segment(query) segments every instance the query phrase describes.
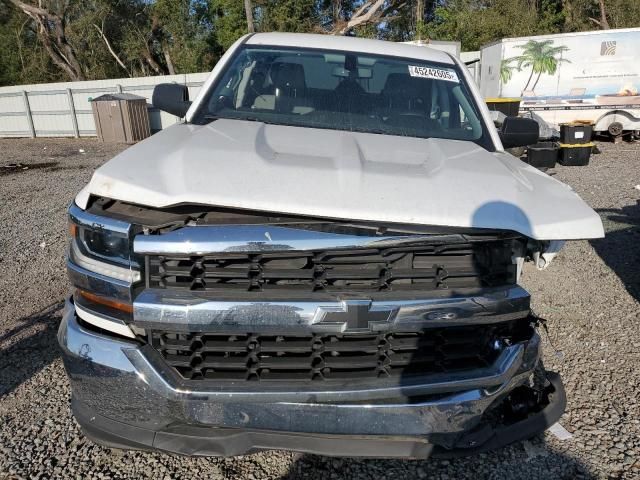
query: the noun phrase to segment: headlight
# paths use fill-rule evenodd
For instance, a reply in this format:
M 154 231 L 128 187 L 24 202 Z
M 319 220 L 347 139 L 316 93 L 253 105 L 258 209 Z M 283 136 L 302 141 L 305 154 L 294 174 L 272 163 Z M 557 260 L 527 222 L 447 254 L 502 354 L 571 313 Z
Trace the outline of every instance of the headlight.
M 70 258 L 74 263 L 87 270 L 109 277 L 130 283 L 138 282 L 141 277 L 137 262 L 132 258 L 131 249 L 131 225 L 125 222 L 109 218 L 95 216 L 72 205 L 69 210 L 71 243 L 69 252 Z
M 79 266 L 87 270 L 109 277 L 131 283 L 135 283 L 141 280 L 140 272 L 129 267 L 121 266 L 96 259 L 84 254 L 79 246 L 77 241 L 71 241 L 69 254 L 71 260 Z
M 80 240 L 88 252 L 100 257 L 117 261 L 124 260 L 129 262 L 129 242 L 128 235 L 106 230 L 95 230 L 90 228 L 80 227 L 79 232 Z
M 131 248 L 133 235 L 132 225 L 115 219 L 94 215 L 77 207 L 74 203 L 69 209 L 69 231 L 71 239 L 69 250 L 70 277 L 75 288 L 74 296 L 77 316 L 89 324 L 112 333 L 130 338 L 135 338 L 134 332 L 128 323 L 132 316 L 133 309 L 130 293 L 133 285 L 141 280 L 141 276 L 138 264 L 133 257 Z M 129 295 L 122 295 L 123 290 Z

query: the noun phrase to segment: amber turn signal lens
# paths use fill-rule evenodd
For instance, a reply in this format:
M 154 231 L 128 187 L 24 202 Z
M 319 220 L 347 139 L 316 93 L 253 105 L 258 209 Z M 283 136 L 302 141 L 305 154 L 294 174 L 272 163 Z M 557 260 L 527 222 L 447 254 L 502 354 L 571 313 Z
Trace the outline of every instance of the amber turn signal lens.
M 73 223 L 69 223 L 69 234 L 71 238 L 75 238 L 77 235 L 78 229 L 77 225 Z
M 129 314 L 133 314 L 133 307 L 130 303 L 125 303 L 105 297 L 88 292 L 83 290 L 77 289 L 77 293 L 82 297 L 94 303 L 102 305 L 122 311 Z

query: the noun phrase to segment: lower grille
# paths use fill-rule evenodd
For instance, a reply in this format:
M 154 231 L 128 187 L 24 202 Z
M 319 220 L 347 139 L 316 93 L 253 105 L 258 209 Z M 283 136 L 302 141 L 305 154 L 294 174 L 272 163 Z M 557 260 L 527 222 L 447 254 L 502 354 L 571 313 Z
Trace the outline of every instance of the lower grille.
M 521 341 L 531 335 L 527 318 L 493 325 L 467 326 L 428 329 L 420 332 L 365 334 L 312 334 L 301 336 L 262 335 L 257 333 L 237 334 L 209 333 L 184 333 L 151 331 L 148 338 L 165 360 L 182 378 L 190 380 L 281 381 L 297 380 L 302 381 L 345 380 L 414 376 L 470 370 L 486 367 L 493 363 L 505 345 Z

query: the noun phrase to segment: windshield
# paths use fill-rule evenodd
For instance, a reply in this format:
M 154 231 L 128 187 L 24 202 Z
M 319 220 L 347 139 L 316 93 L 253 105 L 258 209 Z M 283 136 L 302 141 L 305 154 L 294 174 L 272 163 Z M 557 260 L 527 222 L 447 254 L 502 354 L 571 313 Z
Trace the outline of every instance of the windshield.
M 271 124 L 330 129 L 425 138 L 433 137 L 472 141 L 493 151 L 491 142 L 460 71 L 454 66 L 411 59 L 325 50 L 269 47 L 244 47 L 236 56 L 218 82 L 214 85 L 194 119 L 194 123 L 204 123 L 220 118 L 258 121 Z

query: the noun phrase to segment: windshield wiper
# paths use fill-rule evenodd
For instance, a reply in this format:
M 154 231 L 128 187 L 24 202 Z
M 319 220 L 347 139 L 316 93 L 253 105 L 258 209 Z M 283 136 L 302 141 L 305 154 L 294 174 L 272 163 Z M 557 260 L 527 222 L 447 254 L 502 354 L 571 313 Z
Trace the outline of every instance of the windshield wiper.
M 379 128 L 353 127 L 353 126 L 348 129 L 344 129 L 347 131 L 358 133 L 384 134 L 390 135 L 393 134 L 386 130 Z
M 203 116 L 204 120 L 205 120 L 209 122 L 215 121 L 220 119 L 224 117 L 221 117 L 216 115 L 210 114 L 208 114 Z
M 204 115 L 204 119 L 213 121 L 221 119 L 237 120 L 242 121 L 258 122 L 268 124 L 278 124 L 280 123 L 275 123 L 264 119 L 253 116 L 222 116 L 210 114 Z

